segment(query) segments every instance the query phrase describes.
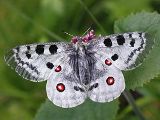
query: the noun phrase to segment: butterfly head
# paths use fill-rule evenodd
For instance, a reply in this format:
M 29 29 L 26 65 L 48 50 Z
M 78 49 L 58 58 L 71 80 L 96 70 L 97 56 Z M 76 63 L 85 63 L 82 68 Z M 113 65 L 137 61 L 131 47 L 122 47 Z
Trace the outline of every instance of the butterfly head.
M 86 35 L 85 35 L 81 37 L 77 36 L 73 36 L 71 40 L 71 41 L 73 44 L 82 43 L 87 43 L 91 40 L 95 38 L 95 35 L 94 30 L 89 31 Z

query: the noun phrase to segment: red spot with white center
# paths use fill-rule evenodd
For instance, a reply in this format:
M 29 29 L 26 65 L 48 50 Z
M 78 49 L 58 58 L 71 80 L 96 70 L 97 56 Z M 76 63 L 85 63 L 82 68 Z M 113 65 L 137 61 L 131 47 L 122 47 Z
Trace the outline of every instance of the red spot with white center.
M 60 84 L 57 84 L 56 88 L 59 92 L 63 92 L 65 89 L 65 85 L 62 83 L 58 83 Z
M 105 62 L 106 65 L 110 66 L 112 63 L 110 60 L 106 59 Z
M 62 68 L 61 68 L 60 64 L 55 70 L 55 72 L 60 72 Z
M 107 84 L 109 85 L 113 85 L 115 81 L 113 77 L 108 77 L 106 81 Z

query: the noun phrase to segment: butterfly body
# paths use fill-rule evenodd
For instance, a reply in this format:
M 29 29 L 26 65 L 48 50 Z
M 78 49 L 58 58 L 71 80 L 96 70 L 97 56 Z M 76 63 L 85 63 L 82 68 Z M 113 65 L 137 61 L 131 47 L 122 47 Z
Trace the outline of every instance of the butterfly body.
M 59 42 L 48 43 L 40 44 L 36 44 L 24 45 L 13 48 L 10 53 L 5 57 L 5 61 L 15 69 L 18 74 L 27 79 L 37 82 L 47 80 L 46 90 L 48 98 L 56 105 L 65 108 L 70 108 L 79 105 L 84 102 L 87 97 L 96 102 L 108 102 L 113 100 L 117 98 L 122 93 L 125 88 L 125 81 L 121 70 L 126 70 L 134 68 L 134 64 L 139 54 L 145 49 L 146 43 L 145 33 L 139 32 L 133 32 L 121 34 L 116 34 L 108 36 L 102 36 L 96 37 L 92 29 L 89 33 L 81 37 L 76 36 L 71 39 L 71 43 Z

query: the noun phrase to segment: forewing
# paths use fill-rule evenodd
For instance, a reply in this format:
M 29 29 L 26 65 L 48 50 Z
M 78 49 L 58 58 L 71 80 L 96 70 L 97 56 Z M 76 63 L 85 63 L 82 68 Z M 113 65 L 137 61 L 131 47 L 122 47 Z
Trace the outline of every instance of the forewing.
M 121 71 L 121 70 L 114 66 L 114 64 L 105 64 L 105 59 L 101 58 L 97 58 L 97 61 L 95 65 L 96 69 L 99 69 L 100 71 L 104 71 L 103 74 L 100 75 L 99 78 L 91 81 L 90 86 L 88 90 L 88 95 L 90 99 L 96 102 L 109 102 L 118 97 L 119 97 L 125 88 L 125 84 L 124 77 Z M 94 74 L 96 74 L 95 72 Z
M 16 47 L 9 52 L 5 57 L 5 60 L 7 63 L 9 65 L 20 75 L 26 79 L 28 79 L 37 82 L 45 80 L 47 80 L 51 74 L 54 75 L 55 71 L 55 70 L 59 65 L 63 63 L 66 58 L 67 60 L 67 54 L 72 48 L 70 44 L 65 43 L 61 43 L 57 42 L 57 43 L 36 44 L 24 45 Z
M 93 42 L 89 45 L 92 45 L 92 51 L 96 52 L 97 55 L 99 55 L 99 57 L 109 58 L 114 65 L 118 68 L 122 70 L 124 70 L 131 69 L 135 67 L 135 64 L 134 64 L 137 59 L 139 55 L 144 49 L 146 45 L 146 40 L 145 33 L 139 32 L 131 32 L 129 33 L 119 34 L 115 34 L 108 36 L 104 37 L 100 37 L 90 42 Z

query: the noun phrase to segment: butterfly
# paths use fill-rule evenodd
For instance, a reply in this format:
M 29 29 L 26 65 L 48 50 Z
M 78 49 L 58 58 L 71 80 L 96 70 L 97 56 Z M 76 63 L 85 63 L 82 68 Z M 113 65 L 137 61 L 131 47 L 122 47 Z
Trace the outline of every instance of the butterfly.
M 114 34 L 107 36 L 96 36 L 93 30 L 89 30 L 86 35 L 82 36 L 73 36 L 70 43 L 64 42 L 55 42 L 39 44 L 30 44 L 26 45 L 18 46 L 14 48 L 5 56 L 5 60 L 7 64 L 11 66 L 16 72 L 24 78 L 30 80 L 34 82 L 39 82 L 47 80 L 46 89 L 47 95 L 50 101 L 51 101 L 56 105 L 63 108 L 69 108 L 77 106 L 83 103 L 87 97 L 96 102 L 109 102 L 115 99 L 121 95 L 125 88 L 125 81 L 121 70 L 129 70 L 135 68 L 135 62 L 141 52 L 145 49 L 146 43 L 146 38 L 144 32 L 131 32 L 120 34 Z

